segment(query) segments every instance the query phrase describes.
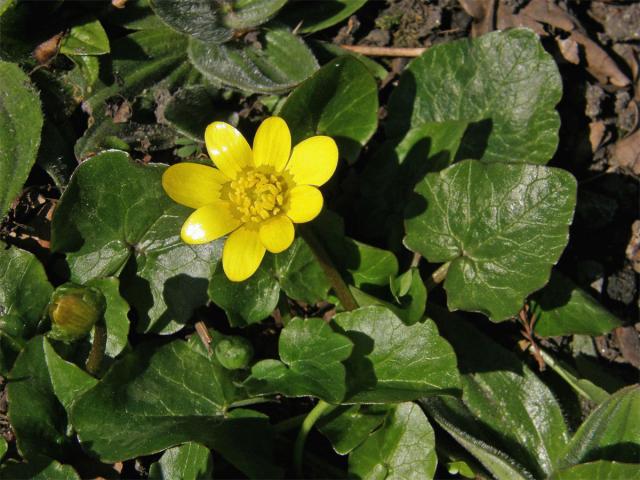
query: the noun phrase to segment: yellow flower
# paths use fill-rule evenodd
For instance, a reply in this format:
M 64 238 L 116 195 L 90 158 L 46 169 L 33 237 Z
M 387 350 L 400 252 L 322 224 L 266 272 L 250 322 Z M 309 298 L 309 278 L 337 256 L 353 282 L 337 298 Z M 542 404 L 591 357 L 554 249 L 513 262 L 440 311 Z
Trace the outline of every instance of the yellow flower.
M 334 140 L 326 136 L 315 136 L 302 141 L 291 150 L 291 135 L 286 122 L 278 117 L 270 117 L 260 125 L 254 139 L 253 150 L 239 131 L 229 124 L 218 122 L 210 123 L 205 132 L 205 141 L 208 153 L 217 168 L 193 163 L 179 163 L 168 168 L 163 175 L 162 184 L 167 194 L 178 203 L 196 209 L 186 220 L 181 231 L 183 241 L 190 244 L 206 243 L 228 234 L 223 250 L 222 263 L 225 274 L 231 281 L 244 281 L 258 269 L 266 250 L 276 254 L 288 248 L 294 240 L 294 223 L 307 223 L 319 214 L 323 205 L 323 197 L 318 188 L 330 179 L 337 166 L 338 150 Z

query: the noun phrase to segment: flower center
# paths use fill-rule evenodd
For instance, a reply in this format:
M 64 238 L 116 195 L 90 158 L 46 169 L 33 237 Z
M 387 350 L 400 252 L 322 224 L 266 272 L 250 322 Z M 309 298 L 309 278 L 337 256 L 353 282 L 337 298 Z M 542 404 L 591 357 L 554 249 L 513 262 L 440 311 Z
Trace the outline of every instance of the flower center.
M 244 223 L 254 222 L 258 223 L 281 213 L 286 199 L 287 189 L 287 183 L 281 174 L 252 168 L 239 173 L 236 179 L 227 184 L 226 193 L 229 201 L 232 205 L 238 218 Z

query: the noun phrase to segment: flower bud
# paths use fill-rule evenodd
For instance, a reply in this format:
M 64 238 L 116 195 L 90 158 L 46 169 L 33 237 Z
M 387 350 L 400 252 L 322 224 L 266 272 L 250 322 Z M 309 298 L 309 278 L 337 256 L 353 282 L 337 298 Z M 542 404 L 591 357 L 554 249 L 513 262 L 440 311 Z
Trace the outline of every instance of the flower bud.
M 218 342 L 215 348 L 215 354 L 217 359 L 223 367 L 229 370 L 233 370 L 246 368 L 249 364 L 253 356 L 254 351 L 251 343 L 245 338 L 237 336 L 230 336 L 224 338 Z
M 103 294 L 97 289 L 70 283 L 66 283 L 57 288 L 52 295 L 48 310 L 52 325 L 49 337 L 64 341 L 73 341 L 78 340 L 87 335 L 104 313 L 106 304 Z

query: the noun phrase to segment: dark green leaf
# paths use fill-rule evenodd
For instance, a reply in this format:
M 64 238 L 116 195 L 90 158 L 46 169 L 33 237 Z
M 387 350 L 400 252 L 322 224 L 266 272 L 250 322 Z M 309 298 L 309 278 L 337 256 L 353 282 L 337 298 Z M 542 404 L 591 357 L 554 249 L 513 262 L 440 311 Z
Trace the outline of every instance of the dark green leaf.
M 527 470 L 537 478 L 547 477 L 557 465 L 560 452 L 568 442 L 569 436 L 560 405 L 551 391 L 520 359 L 489 338 L 463 319 L 444 310 L 430 306 L 427 312 L 436 318 L 444 336 L 451 342 L 458 356 L 463 386 L 463 395 L 461 400 L 445 397 L 426 403 L 429 412 L 494 475 L 504 477 L 511 470 L 522 476 L 527 476 Z
M 310 304 L 319 302 L 326 298 L 330 285 L 324 272 L 307 243 L 301 238 L 297 238 L 292 245 L 286 251 L 274 256 L 274 273 L 283 291 L 292 299 Z
M 99 289 L 105 297 L 106 303 L 106 309 L 104 315 L 104 321 L 106 325 L 107 333 L 107 340 L 105 354 L 109 359 L 114 359 L 124 350 L 128 343 L 129 326 L 129 321 L 128 317 L 129 307 L 128 303 L 122 298 L 119 292 L 119 279 L 113 278 L 103 278 L 92 280 L 86 285 Z
M 272 360 L 263 360 L 252 366 L 252 375 L 247 383 L 256 393 L 282 393 L 289 396 L 303 396 L 312 395 L 331 403 L 339 403 L 344 397 L 346 392 L 345 375 L 345 367 L 341 362 L 348 358 L 353 348 L 352 342 L 343 335 L 333 332 L 327 323 L 317 318 L 303 319 L 295 318 L 281 332 L 279 342 L 279 354 L 282 361 Z
M 411 326 L 406 325 L 387 308 L 372 306 L 336 315 L 335 323 L 354 344 L 353 354 L 346 360 L 348 389 L 346 400 L 350 403 L 381 403 L 407 401 L 430 395 L 450 394 L 457 392 L 460 387 L 455 355 L 449 344 L 440 336 L 434 322 L 428 319 Z
M 72 27 L 68 34 L 64 37 L 60 43 L 60 53 L 70 55 L 99 55 L 109 53 L 109 40 L 99 20 L 88 20 L 81 24 Z
M 106 276 L 121 274 L 122 288 L 127 300 L 137 312 L 139 330 L 169 333 L 179 330 L 190 317 L 194 309 L 207 302 L 207 283 L 211 264 L 220 257 L 221 241 L 199 246 L 185 245 L 179 237 L 180 227 L 191 210 L 173 203 L 161 188 L 161 176 L 166 166 L 155 164 L 147 166 L 133 162 L 125 152 L 107 151 L 84 162 L 76 171 L 55 212 L 52 228 L 52 250 L 67 253 L 72 280 L 79 283 Z
M 390 100 L 387 130 L 391 137 L 402 138 L 409 130 L 427 122 L 453 120 L 472 122 L 467 130 L 458 154 L 459 158 L 474 158 L 486 161 L 517 162 L 546 164 L 555 151 L 558 141 L 559 115 L 554 108 L 561 98 L 562 84 L 555 61 L 543 48 L 537 36 L 531 30 L 513 29 L 505 32 L 492 32 L 470 41 L 466 39 L 446 43 L 432 47 L 408 66 Z
M 324 0 L 322 1 L 296 1 L 290 2 L 286 9 L 278 17 L 278 19 L 287 23 L 293 28 L 300 24 L 299 32 L 304 33 L 311 33 L 325 29 L 334 25 L 349 17 L 366 3 L 366 0 Z
M 640 479 L 640 469 L 638 464 L 623 463 L 604 461 L 597 461 L 578 465 L 557 471 L 550 477 L 550 480 L 584 480 L 588 479 L 607 480 L 636 480 Z
M 285 4 L 287 0 L 233 0 L 229 2 L 204 2 L 197 0 L 183 0 L 178 2 L 171 0 L 151 0 L 151 5 L 157 15 L 168 25 L 177 31 L 194 37 L 204 42 L 221 43 L 231 39 L 235 29 L 248 29 L 266 22 Z
M 0 61 L 0 177 L 3 181 L 0 185 L 0 218 L 4 217 L 12 203 L 20 192 L 35 161 L 38 150 L 43 120 L 38 94 L 33 88 L 27 75 L 16 65 L 11 63 Z
M 541 290 L 533 295 L 531 305 L 532 311 L 536 316 L 535 333 L 541 336 L 558 336 L 580 334 L 598 336 L 609 332 L 620 325 L 620 321 L 591 296 L 572 281 L 556 270 L 553 270 L 549 283 Z
M 198 442 L 217 451 L 237 468 L 249 476 L 278 476 L 279 472 L 271 464 L 269 458 L 272 445 L 267 417 L 249 410 L 227 411 L 233 401 L 244 398 L 242 392 L 235 387 L 231 373 L 220 366 L 213 356 L 208 356 L 180 339 L 159 347 L 149 344 L 140 345 L 133 353 L 125 356 L 113 366 L 98 385 L 86 393 L 74 403 L 71 416 L 72 423 L 85 447 L 106 462 L 119 461 L 153 453 L 187 442 Z
M 232 88 L 251 93 L 281 93 L 287 91 L 310 76 L 318 67 L 316 59 L 302 40 L 284 28 L 268 29 L 260 41 L 262 48 L 232 42 L 224 45 L 208 44 L 192 38 L 189 44 L 189 57 L 194 65 L 201 73 L 215 84 L 222 84 Z
M 360 446 L 349 455 L 349 473 L 357 478 L 366 479 L 377 479 L 396 478 L 421 480 L 433 478 L 436 470 L 437 460 L 435 449 L 435 438 L 433 430 L 426 417 L 418 405 L 411 403 L 402 403 L 395 407 L 387 417 L 382 427 L 375 432 Z
M 0 241 L 0 373 L 6 375 L 21 348 L 26 340 L 33 336 L 48 304 L 53 288 L 49 282 L 43 267 L 34 255 L 16 247 L 8 248 Z
M 428 174 L 416 188 L 416 194 L 406 211 L 406 245 L 432 262 L 451 262 L 445 282 L 449 308 L 482 312 L 495 321 L 502 321 L 518 313 L 527 295 L 543 286 L 548 280 L 552 266 L 558 259 L 568 240 L 568 228 L 572 220 L 576 199 L 576 181 L 568 172 L 559 169 L 530 165 L 485 164 L 473 159 L 456 164 L 436 174 Z
M 17 446 L 20 453 L 26 460 L 35 459 L 39 456 L 44 455 L 54 458 L 60 458 L 64 456 L 66 450 L 70 445 L 70 439 L 66 436 L 67 428 L 67 416 L 63 407 L 55 396 L 48 370 L 44 347 L 45 338 L 38 335 L 29 341 L 18 357 L 9 375 L 9 380 L 7 388 L 9 405 L 8 416 L 16 436 Z
M 598 460 L 605 460 L 632 463 L 637 463 L 640 456 L 640 386 L 634 385 L 625 388 L 612 395 L 595 410 L 589 416 L 580 427 L 562 453 L 557 468 L 566 468 L 576 464 Z
M 64 465 L 55 460 L 51 460 L 45 457 L 41 457 L 33 461 L 27 463 L 7 462 L 0 469 L 0 479 L 15 480 L 80 480 L 80 476 L 76 472 L 71 465 Z
M 385 420 L 389 412 L 389 407 L 382 405 L 352 405 L 350 406 L 341 406 L 320 419 L 317 426 L 321 433 L 327 437 L 331 443 L 335 451 L 341 455 L 346 455 L 365 441 L 373 431 L 377 429 Z
M 264 266 L 246 281 L 240 282 L 231 282 L 222 270 L 222 265 L 218 262 L 210 280 L 208 290 L 209 298 L 216 304 L 224 309 L 232 326 L 244 326 L 262 321 L 270 315 L 277 306 L 280 290 L 279 284 L 270 272 L 268 267 Z
M 149 6 L 149 0 L 127 0 L 126 4 L 126 8 L 112 10 L 105 16 L 104 21 L 132 30 L 145 30 L 157 28 L 161 28 L 165 25 Z
M 172 448 L 165 451 L 159 461 L 151 465 L 149 472 L 149 478 L 156 480 L 203 480 L 212 478 L 213 462 L 209 449 L 201 444 L 195 443 L 188 443 Z
M 377 118 L 378 102 L 376 82 L 363 64 L 351 56 L 345 56 L 330 62 L 294 90 L 281 109 L 280 114 L 292 129 L 292 141 L 294 145 L 304 139 L 316 135 L 326 135 L 335 139 L 339 148 L 340 155 L 351 163 L 355 162 L 363 145 L 370 139 L 377 127 Z

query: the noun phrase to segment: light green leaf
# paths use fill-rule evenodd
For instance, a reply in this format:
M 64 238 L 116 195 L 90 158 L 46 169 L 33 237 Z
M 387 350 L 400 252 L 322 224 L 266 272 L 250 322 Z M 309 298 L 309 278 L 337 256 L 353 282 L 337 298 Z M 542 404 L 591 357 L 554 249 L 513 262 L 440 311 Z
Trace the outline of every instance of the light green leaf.
M 405 211 L 407 236 L 404 243 L 413 251 L 418 252 L 431 262 L 451 262 L 445 282 L 449 310 L 459 309 L 484 313 L 494 321 L 503 321 L 518 313 L 524 303 L 525 297 L 545 284 L 549 277 L 552 265 L 556 263 L 568 240 L 568 228 L 572 220 L 576 199 L 576 180 L 564 170 L 541 166 L 494 163 L 485 164 L 472 159 L 456 164 L 436 174 L 428 174 L 416 188 L 416 195 Z
M 152 344 L 140 344 L 134 352 L 125 356 L 113 366 L 98 385 L 87 392 L 74 403 L 71 415 L 72 422 L 84 447 L 106 462 L 114 462 L 154 453 L 187 442 L 198 442 L 217 451 L 238 469 L 249 476 L 279 476 L 279 472 L 270 462 L 272 442 L 268 418 L 256 412 L 241 409 L 228 412 L 231 402 L 247 397 L 234 385 L 232 374 L 220 366 L 213 355 L 208 356 L 182 340 L 176 340 L 159 347 Z
M 348 390 L 346 401 L 350 403 L 382 403 L 408 401 L 426 396 L 456 393 L 460 387 L 455 355 L 451 347 L 438 333 L 435 323 L 428 319 L 411 326 L 406 325 L 388 309 L 376 305 L 336 315 L 334 321 L 340 329 L 354 344 L 353 352 L 346 361 Z
M 282 361 L 272 360 L 263 360 L 252 366 L 252 374 L 247 384 L 253 392 L 265 394 L 278 392 L 288 396 L 303 396 L 312 395 L 331 403 L 338 403 L 344 398 L 346 391 L 344 360 L 351 354 L 353 344 L 348 338 L 332 331 L 328 324 L 321 319 L 315 318 L 305 319 L 295 318 L 281 331 L 279 342 L 279 354 Z
M 0 439 L 0 460 L 2 460 L 8 449 L 8 444 L 5 438 L 3 437 L 1 438 Z
M 553 270 L 548 284 L 541 290 L 532 296 L 531 305 L 532 313 L 536 315 L 535 334 L 542 336 L 558 336 L 580 334 L 596 336 L 605 334 L 621 325 L 620 320 L 606 309 L 590 295 L 571 280 L 556 270 Z
M 430 305 L 427 312 L 436 318 L 444 336 L 451 342 L 457 354 L 462 375 L 463 395 L 461 400 L 448 397 L 436 402 L 425 403 L 430 414 L 434 408 L 434 416 L 439 423 L 467 448 L 472 445 L 471 453 L 496 476 L 500 470 L 503 476 L 510 468 L 527 477 L 526 470 L 539 479 L 549 475 L 557 465 L 560 453 L 570 439 L 561 408 L 552 392 L 518 357 L 505 349 L 458 316 Z
M 52 460 L 45 457 L 40 457 L 27 463 L 7 462 L 0 467 L 0 479 L 21 480 L 80 480 L 81 478 L 71 465 L 64 465 L 55 460 Z
M 605 460 L 632 463 L 637 463 L 640 456 L 640 385 L 633 385 L 622 389 L 612 395 L 588 416 L 559 457 L 558 468 L 566 468 L 576 464 L 600 460 Z
M 192 38 L 189 43 L 189 57 L 194 66 L 207 78 L 215 84 L 222 84 L 241 91 L 252 93 L 281 93 L 287 91 L 310 76 L 318 67 L 316 59 L 302 40 L 284 28 L 273 28 L 266 31 L 260 39 L 262 48 L 232 42 L 222 45 L 202 42 Z
M 86 372 L 76 365 L 63 359 L 56 351 L 46 338 L 43 345 L 46 364 L 52 385 L 53 391 L 60 402 L 68 413 L 73 402 L 84 393 L 96 385 L 99 382 Z
M 194 309 L 207 303 L 207 286 L 211 263 L 217 261 L 221 253 L 221 241 L 199 246 L 184 245 L 179 236 L 180 229 L 190 210 L 174 203 L 164 192 L 161 185 L 161 176 L 166 166 L 157 164 L 145 165 L 134 163 L 125 152 L 106 151 L 84 162 L 75 172 L 55 211 L 52 227 L 52 250 L 66 253 L 73 282 L 84 283 L 93 279 L 120 274 L 123 294 L 138 314 L 137 330 L 170 333 L 179 330 L 189 319 Z
M 410 130 L 426 122 L 453 120 L 472 122 L 465 134 L 458 155 L 462 158 L 474 158 L 489 162 L 516 162 L 546 164 L 554 153 L 558 142 L 559 116 L 554 107 L 559 102 L 562 92 L 561 80 L 555 61 L 543 48 L 538 38 L 532 31 L 524 29 L 512 29 L 504 32 L 492 32 L 475 39 L 450 42 L 432 47 L 408 66 L 390 100 L 387 130 L 390 137 L 401 138 Z
M 95 287 L 101 291 L 105 298 L 106 302 L 106 309 L 104 315 L 104 321 L 106 325 L 107 335 L 107 341 L 105 350 L 105 354 L 109 359 L 114 359 L 124 350 L 128 343 L 129 326 L 129 321 L 128 317 L 129 307 L 128 303 L 122 298 L 119 292 L 119 279 L 112 277 L 95 279 L 87 282 L 87 286 Z
M 365 66 L 352 56 L 345 56 L 331 61 L 295 89 L 288 98 L 279 113 L 286 120 L 292 131 L 292 144 L 296 144 L 306 138 L 316 135 L 328 135 L 336 140 L 341 157 L 347 159 L 349 163 L 355 162 L 363 145 L 369 140 L 377 128 L 378 95 L 376 82 Z
M 0 61 L 0 176 L 3 180 L 0 186 L 0 218 L 4 217 L 12 203 L 20 192 L 35 161 L 38 150 L 43 120 L 38 93 L 34 89 L 30 82 L 29 78 L 16 64 Z
M 313 33 L 325 29 L 334 25 L 349 17 L 366 3 L 366 0 L 324 0 L 322 1 L 296 1 L 290 2 L 286 9 L 278 17 L 278 19 L 285 22 L 293 28 L 300 24 L 299 32 L 304 33 Z
M 149 471 L 149 478 L 156 480 L 203 480 L 212 478 L 213 462 L 212 456 L 208 448 L 200 444 L 191 442 L 166 450 L 158 462 L 152 464 Z
M 6 375 L 26 340 L 33 336 L 49 302 L 53 289 L 47 278 L 44 268 L 33 254 L 15 247 L 8 248 L 4 243 L 0 242 L 0 373 Z
M 607 480 L 636 480 L 640 479 L 640 465 L 636 464 L 602 461 L 596 461 L 577 465 L 556 471 L 550 478 L 550 480 L 584 480 L 588 479 Z
M 26 345 L 18 357 L 9 375 L 7 388 L 9 405 L 8 416 L 15 434 L 19 453 L 27 460 L 35 459 L 42 455 L 59 458 L 65 456 L 65 451 L 71 446 L 71 439 L 66 436 L 67 428 L 67 416 L 63 407 L 55 396 L 47 365 L 44 347 L 45 338 L 40 335 L 31 339 Z
M 385 420 L 389 412 L 389 407 L 385 405 L 353 405 L 349 406 L 341 406 L 324 416 L 318 421 L 317 426 L 319 430 L 324 436 L 328 438 L 336 452 L 341 455 L 346 455 L 365 441 L 373 431 L 377 429 Z
M 60 44 L 60 53 L 70 55 L 100 55 L 109 53 L 110 49 L 109 44 L 109 40 L 99 20 L 93 19 L 72 27 L 68 34 L 64 36 Z
M 227 2 L 204 2 L 196 0 L 183 0 L 178 2 L 171 0 L 151 0 L 151 5 L 156 14 L 168 25 L 177 31 L 191 36 L 205 42 L 221 43 L 231 39 L 235 29 L 248 29 L 266 22 L 285 4 L 287 0 L 234 0 Z
M 435 449 L 435 437 L 434 432 L 428 420 L 418 405 L 410 403 L 402 403 L 395 407 L 387 417 L 382 427 L 372 434 L 367 441 L 353 451 L 349 457 L 349 474 L 361 479 L 378 479 L 395 478 L 420 480 L 433 478 L 436 470 L 437 460 Z

